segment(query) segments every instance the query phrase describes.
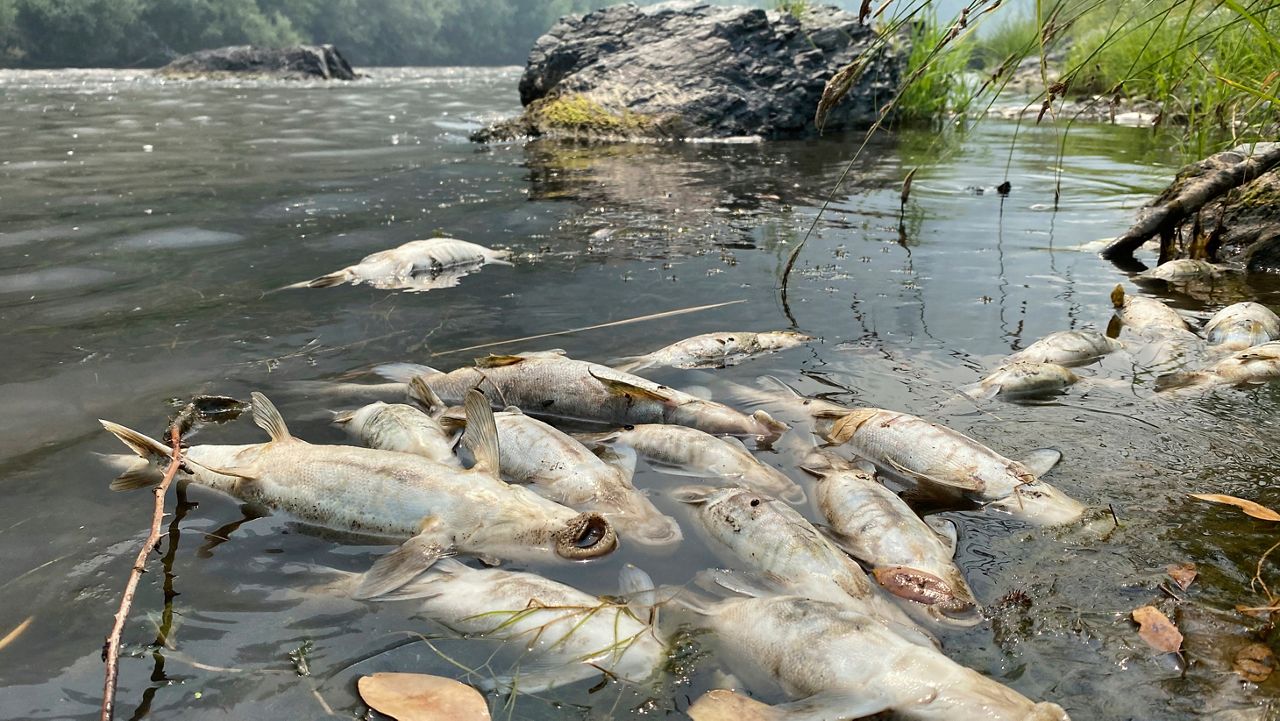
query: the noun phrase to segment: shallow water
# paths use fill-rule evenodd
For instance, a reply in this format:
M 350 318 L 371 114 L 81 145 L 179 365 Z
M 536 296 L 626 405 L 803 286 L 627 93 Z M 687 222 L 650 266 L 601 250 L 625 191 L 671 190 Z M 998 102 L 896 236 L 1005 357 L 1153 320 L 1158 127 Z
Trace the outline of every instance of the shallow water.
M 767 373 L 838 400 L 905 410 L 945 422 L 1012 456 L 1048 444 L 1065 454 L 1049 480 L 1094 507 L 1094 524 L 1047 530 L 976 512 L 950 512 L 961 528 L 959 560 L 984 603 L 1021 591 L 1030 605 L 1005 604 L 988 625 L 940 633 L 949 655 L 1035 698 L 1059 702 L 1078 719 L 1197 718 L 1274 697 L 1277 682 L 1244 686 L 1228 668 L 1242 633 L 1233 605 L 1264 605 L 1248 583 L 1275 530 L 1226 508 L 1187 499 L 1187 492 L 1229 493 L 1276 505 L 1275 387 L 1170 400 L 1151 400 L 1150 381 L 1123 353 L 1082 371 L 1089 378 L 1051 406 L 959 401 L 954 393 L 1010 352 L 1053 330 L 1107 326 L 1110 288 L 1127 276 L 1079 246 L 1117 233 L 1181 161 L 1137 128 L 1075 127 L 1060 158 L 1055 128 L 1016 126 L 988 121 L 961 137 L 905 131 L 873 144 L 857 163 L 803 252 L 784 298 L 777 286 L 782 265 L 855 151 L 859 138 L 735 145 L 472 146 L 466 132 L 517 108 L 516 69 L 402 69 L 354 84 L 158 82 L 139 72 L 0 72 L 0 315 L 7 357 L 0 371 L 0 636 L 33 619 L 0 653 L 0 719 L 95 718 L 102 685 L 101 645 L 150 510 L 150 494 L 109 492 L 111 473 L 93 454 L 122 452 L 96 417 L 159 433 L 176 397 L 261 390 L 276 400 L 299 437 L 337 443 L 327 412 L 348 405 L 294 381 L 331 380 L 385 361 L 409 360 L 451 369 L 482 353 L 560 347 L 583 360 L 637 354 L 702 331 L 799 328 L 822 342 L 718 371 L 653 370 L 647 375 L 675 386 L 704 386 L 720 399 Z M 359 570 L 388 549 L 322 535 L 192 486 L 185 493 L 133 607 L 120 679 L 119 718 L 295 718 L 361 714 L 354 679 L 377 670 L 453 673 L 457 670 L 415 635 L 438 632 L 408 604 L 360 604 L 312 589 L 325 580 L 316 565 Z M 450 289 L 410 295 L 361 287 L 271 292 L 436 230 L 513 251 L 515 267 L 487 267 Z M 494 700 L 497 718 L 621 718 L 677 713 L 714 682 L 716 660 L 687 653 L 685 672 L 636 689 L 590 681 L 540 695 Z M 614 592 L 619 568 L 628 561 L 675 585 L 716 560 L 665 492 L 688 481 L 641 468 L 636 482 L 685 524 L 689 539 L 676 554 L 630 545 L 600 563 L 536 569 L 596 593 Z M 1139 641 L 1127 612 L 1163 597 L 1164 566 L 1192 559 L 1201 570 L 1177 618 L 1187 633 L 1186 672 Z M 1280 304 L 1277 285 L 1253 279 L 1204 292 L 1163 294 L 1196 318 L 1238 298 Z M 746 303 L 656 321 L 458 353 L 469 346 L 732 299 Z M 262 436 L 247 420 L 202 431 L 196 442 L 256 442 Z M 910 167 L 919 168 L 901 226 L 898 183 Z M 309 642 L 309 676 L 299 676 L 288 654 Z M 434 648 L 467 661 L 475 648 L 447 640 Z M 765 456 L 805 484 L 788 455 Z M 991 188 L 1007 178 L 1014 190 L 1003 200 Z M 1268 709 L 1225 718 L 1275 718 Z

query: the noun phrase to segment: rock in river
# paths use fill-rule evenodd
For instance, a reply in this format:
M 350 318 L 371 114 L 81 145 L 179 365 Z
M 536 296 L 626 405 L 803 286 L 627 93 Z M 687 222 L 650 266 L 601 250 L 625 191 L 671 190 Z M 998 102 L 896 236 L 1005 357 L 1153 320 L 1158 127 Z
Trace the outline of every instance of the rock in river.
M 897 88 L 905 57 L 904 42 L 895 39 L 889 51 L 873 49 L 878 35 L 853 14 L 825 6 L 808 7 L 797 16 L 787 12 L 683 2 L 670 2 L 641 8 L 627 3 L 583 15 L 564 17 L 535 43 L 519 87 L 524 114 L 477 132 L 471 139 L 483 142 L 529 135 L 592 139 L 762 136 L 768 138 L 815 134 L 814 113 L 827 79 L 867 51 L 879 55 L 829 115 L 824 130 L 870 124 Z
M 163 74 L 173 76 L 202 76 L 247 75 L 294 79 L 354 80 L 357 76 L 345 58 L 331 45 L 303 45 L 284 48 L 267 48 L 251 46 L 235 46 L 204 50 L 181 56 L 159 70 Z

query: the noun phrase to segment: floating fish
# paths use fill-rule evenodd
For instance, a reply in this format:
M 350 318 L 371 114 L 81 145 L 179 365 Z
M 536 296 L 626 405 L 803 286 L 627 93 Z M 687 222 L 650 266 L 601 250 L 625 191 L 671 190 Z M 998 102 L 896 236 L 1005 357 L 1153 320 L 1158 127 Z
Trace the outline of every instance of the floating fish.
M 608 365 L 618 370 L 627 372 L 654 367 L 699 368 L 719 368 L 733 365 L 751 357 L 793 348 L 813 340 L 813 337 L 793 331 L 770 331 L 766 332 L 720 332 L 703 334 L 686 339 L 644 355 L 619 358 L 608 361 Z
M 793 701 L 765 709 L 757 716 L 733 715 L 742 721 L 838 721 L 872 716 L 887 711 L 897 718 L 921 721 L 1070 721 L 1066 712 L 1055 703 L 1035 702 L 990 678 L 956 663 L 936 650 L 907 642 L 865 612 L 845 605 L 796 596 L 768 596 L 726 600 L 711 604 L 679 599 L 699 614 L 698 624 L 711 629 L 718 654 L 739 677 L 778 684 Z M 692 719 L 710 719 L 714 701 L 729 701 L 722 692 L 713 692 L 688 711 Z
M 1179 282 L 1192 280 L 1211 279 L 1222 277 L 1226 273 L 1225 268 L 1203 260 L 1189 259 L 1175 259 L 1159 265 L 1155 268 L 1139 273 L 1138 278 L 1145 279 L 1162 280 L 1168 282 Z
M 1161 326 L 1150 326 L 1136 332 L 1142 343 L 1130 345 L 1134 365 L 1146 371 L 1155 373 L 1175 371 L 1198 362 L 1205 356 L 1207 349 L 1205 341 L 1193 332 L 1184 328 Z
M 1051 363 L 1068 367 L 1086 364 L 1123 347 L 1121 342 L 1096 331 L 1086 330 L 1071 330 L 1054 332 L 1036 341 L 1026 348 L 1007 357 L 1006 363 L 1030 362 L 1035 363 Z
M 679 542 L 682 538 L 680 527 L 674 519 L 664 514 L 631 482 L 635 454 L 630 455 L 631 465 L 622 460 L 612 464 L 607 463 L 574 438 L 512 407 L 494 415 L 502 453 L 501 474 L 512 482 L 529 484 L 531 489 L 549 499 L 581 511 L 594 511 L 606 517 L 624 539 L 651 545 L 665 545 Z M 446 424 L 456 421 L 449 412 L 445 417 Z
M 486 264 L 511 265 L 508 261 L 509 251 L 497 250 L 454 238 L 441 237 L 412 241 L 397 247 L 366 256 L 358 263 L 320 277 L 286 286 L 285 289 L 330 287 L 344 283 L 371 285 L 376 288 L 422 290 L 456 285 L 458 279 L 466 274 L 462 269 L 472 270 Z
M 933 490 L 956 494 L 1027 521 L 1043 525 L 1064 524 L 1078 519 L 1085 509 L 1081 504 L 1038 478 L 1060 459 L 1060 453 L 1047 449 L 1039 450 L 1024 462 L 1009 459 L 971 438 L 949 428 L 909 414 L 875 408 L 859 408 L 834 421 L 828 440 L 835 444 L 847 444 L 854 452 L 885 470 L 902 475 Z
M 948 623 L 972 625 L 982 620 L 974 594 L 954 560 L 956 540 L 954 525 L 943 535 L 924 521 L 897 495 L 879 482 L 870 463 L 851 463 L 830 452 L 815 451 L 805 460 L 804 468 L 819 478 L 816 495 L 817 506 L 831 529 L 829 537 L 835 544 L 871 568 L 873 578 L 892 594 L 925 605 L 934 619 Z
M 1164 391 L 1218 385 L 1239 385 L 1264 382 L 1280 377 L 1280 341 L 1273 341 L 1235 352 L 1202 371 L 1166 374 L 1157 379 L 1157 390 Z
M 477 360 L 474 367 L 465 367 L 446 373 L 424 366 L 409 364 L 394 364 L 378 367 L 376 371 L 390 380 L 406 383 L 418 375 L 446 403 L 457 404 L 469 389 L 478 388 L 498 407 L 514 406 L 530 415 L 595 422 L 618 426 L 646 423 L 666 423 L 688 426 L 715 434 L 752 437 L 762 444 L 772 443 L 790 428 L 763 411 L 748 415 L 720 403 L 704 400 L 631 374 L 621 372 L 604 366 L 556 355 L 523 354 L 490 356 Z
M 861 567 L 823 535 L 799 513 L 788 505 L 768 496 L 737 487 L 724 488 L 686 487 L 675 492 L 676 499 L 695 506 L 694 516 L 701 528 L 739 563 L 747 566 L 751 574 L 747 580 L 731 571 L 717 571 L 712 576 L 716 583 L 733 591 L 751 587 L 757 578 L 774 592 L 798 595 L 855 607 L 887 624 L 897 632 L 917 643 L 932 645 L 934 641 L 871 582 Z
M 633 449 L 662 472 L 731 481 L 748 488 L 780 497 L 789 502 L 800 503 L 805 499 L 804 491 L 797 483 L 775 468 L 760 461 L 736 438 L 720 438 L 692 428 L 659 424 L 639 424 L 608 433 L 584 435 L 583 439 L 591 443 L 620 444 Z
M 465 638 L 501 641 L 521 651 L 512 674 L 478 680 L 480 689 L 534 693 L 600 675 L 637 683 L 647 680 L 667 659 L 667 643 L 656 627 L 657 613 L 653 581 L 642 571 L 628 564 L 621 573 L 622 600 L 606 600 L 531 573 L 492 569 L 473 569 L 453 559 L 443 558 L 421 578 L 375 600 L 382 601 L 422 599 L 421 614 Z
M 444 429 L 438 421 L 415 407 L 403 404 L 389 404 L 379 401 L 353 411 L 338 414 L 333 421 L 354 438 L 370 448 L 414 454 L 437 463 L 460 467 L 460 463 L 454 453 L 454 435 Z
M 964 389 L 964 393 L 972 398 L 1015 397 L 1027 397 L 1051 395 L 1061 393 L 1069 386 L 1077 382 L 1079 378 L 1067 368 L 1053 363 L 1027 362 L 1007 363 L 978 382 Z
M 1188 330 L 1187 323 L 1178 312 L 1158 300 L 1139 296 L 1127 296 L 1122 285 L 1117 284 L 1110 295 L 1117 317 L 1125 325 L 1137 330 L 1155 327 Z
M 1280 317 L 1268 308 L 1258 303 L 1250 302 L 1241 302 L 1226 307 L 1217 312 L 1208 322 L 1204 328 L 1204 333 L 1209 343 L 1223 350 L 1236 350 L 1243 349 L 1280 339 Z
M 414 455 L 350 446 L 313 445 L 292 436 L 276 408 L 261 394 L 253 393 L 253 421 L 271 435 L 268 443 L 233 446 L 199 445 L 185 449 L 183 463 L 194 482 L 326 528 L 408 540 L 373 566 L 358 592 L 361 597 L 376 596 L 401 586 L 443 556 L 459 551 L 512 560 L 583 559 L 606 555 L 618 545 L 613 527 L 599 514 L 577 512 L 500 479 L 497 435 L 489 405 L 482 395 L 473 391 L 467 398 L 467 417 L 472 420 L 463 441 L 478 461 L 470 471 L 439 464 Z M 167 446 L 122 426 L 102 420 L 102 425 L 142 457 L 164 464 L 171 451 Z

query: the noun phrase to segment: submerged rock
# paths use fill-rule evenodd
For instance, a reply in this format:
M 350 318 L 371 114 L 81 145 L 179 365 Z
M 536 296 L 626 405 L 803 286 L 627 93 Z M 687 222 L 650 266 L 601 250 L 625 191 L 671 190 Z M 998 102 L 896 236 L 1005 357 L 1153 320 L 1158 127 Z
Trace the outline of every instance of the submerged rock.
M 251 46 L 235 46 L 204 50 L 182 56 L 160 69 L 160 73 L 171 76 L 201 76 L 250 75 L 289 79 L 355 80 L 357 76 L 350 65 L 333 45 L 305 45 L 282 48 L 267 48 Z
M 882 53 L 827 116 L 825 130 L 870 124 L 897 89 L 905 55 L 897 40 L 891 52 L 870 50 L 877 34 L 851 14 L 832 7 L 810 7 L 797 17 L 787 12 L 671 1 L 642 8 L 628 4 L 562 19 L 535 43 L 519 86 L 524 114 L 477 132 L 471 139 L 481 142 L 524 136 L 551 136 L 590 139 L 763 136 L 779 137 L 815 134 L 814 114 L 827 80 L 866 51 Z

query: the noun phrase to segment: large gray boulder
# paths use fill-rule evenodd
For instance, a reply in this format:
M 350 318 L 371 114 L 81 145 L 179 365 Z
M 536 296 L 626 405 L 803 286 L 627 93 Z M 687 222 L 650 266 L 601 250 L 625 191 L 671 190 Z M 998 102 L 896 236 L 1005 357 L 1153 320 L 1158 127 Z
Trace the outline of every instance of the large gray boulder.
M 620 5 L 579 16 L 565 16 L 535 43 L 519 87 L 525 113 L 519 118 L 482 130 L 472 138 L 480 141 L 526 135 L 585 137 L 722 137 L 755 135 L 770 138 L 815 134 L 814 114 L 827 80 L 870 48 L 877 35 L 854 15 L 832 7 L 810 7 L 798 18 L 787 12 L 689 2 L 669 2 L 651 6 Z M 828 116 L 824 130 L 870 125 L 898 87 L 906 49 L 897 47 L 879 56 Z
M 307 45 L 282 48 L 267 48 L 251 46 L 234 46 L 200 51 L 182 56 L 160 69 L 161 74 L 173 76 L 203 76 L 246 75 L 291 79 L 353 80 L 357 77 L 350 65 L 334 47 L 328 44 L 315 46 Z

